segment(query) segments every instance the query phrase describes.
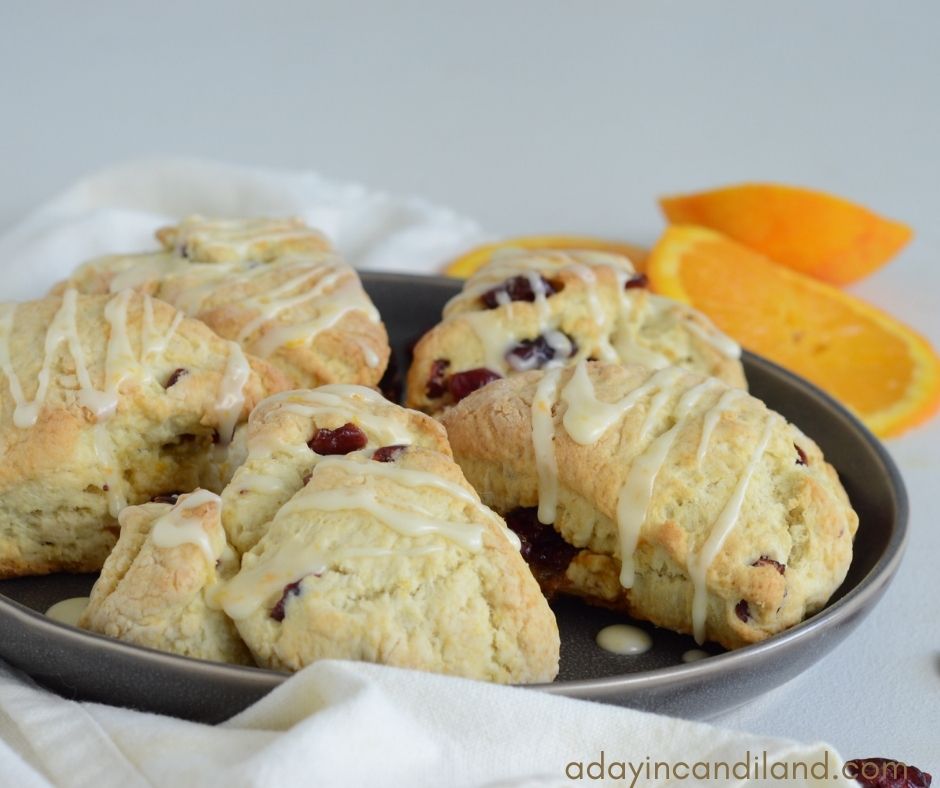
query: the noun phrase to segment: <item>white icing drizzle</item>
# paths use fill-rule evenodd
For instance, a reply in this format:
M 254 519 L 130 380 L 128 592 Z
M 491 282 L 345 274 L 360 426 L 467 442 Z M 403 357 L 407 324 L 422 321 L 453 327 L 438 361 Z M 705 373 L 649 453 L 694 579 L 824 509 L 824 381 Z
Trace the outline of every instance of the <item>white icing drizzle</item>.
M 686 391 L 680 398 L 674 410 L 676 420 L 672 427 L 656 438 L 632 463 L 626 480 L 619 493 L 617 505 L 617 512 L 621 565 L 620 583 L 625 588 L 632 588 L 635 577 L 634 555 L 652 498 L 656 479 L 676 438 L 685 427 L 697 403 L 706 395 L 721 385 L 712 379 L 708 379 Z M 663 407 L 664 401 L 656 402 L 657 396 L 651 404 L 650 409 Z
M 561 369 L 550 369 L 540 380 L 535 392 L 531 407 L 532 440 L 538 479 L 538 520 L 544 524 L 553 524 L 556 517 L 558 490 L 558 475 L 557 462 L 554 447 L 554 435 L 555 427 L 552 414 L 552 408 L 556 399 Z
M 522 548 L 519 537 L 509 528 L 469 490 L 434 473 L 404 468 L 395 463 L 382 463 L 367 459 L 355 452 L 347 455 L 324 457 L 317 462 L 317 468 L 337 468 L 346 472 L 391 479 L 397 484 L 413 488 L 430 487 L 449 494 L 475 509 L 477 513 L 497 524 L 501 531 L 516 549 Z
M 352 547 L 342 548 L 326 555 L 309 545 L 298 545 L 289 541 L 284 543 L 271 555 L 266 554 L 254 565 L 244 568 L 230 581 L 216 585 L 206 595 L 206 602 L 211 607 L 224 610 L 229 617 L 237 621 L 245 619 L 264 606 L 273 604 L 279 599 L 287 585 L 301 580 L 306 577 L 322 575 L 329 568 L 349 559 L 426 555 L 442 551 L 443 547 L 439 545 L 430 545 L 407 549 L 356 548 Z
M 689 663 L 699 661 L 707 658 L 712 655 L 701 649 L 691 649 L 683 653 L 681 658 L 684 663 Z
M 216 561 L 221 558 L 225 544 L 224 539 L 219 538 L 221 534 L 221 526 L 215 531 L 216 540 L 203 525 L 201 516 L 191 516 L 194 509 L 206 505 L 215 504 L 217 512 L 221 513 L 221 501 L 218 495 L 203 489 L 198 489 L 192 493 L 181 496 L 171 510 L 157 519 L 152 525 L 150 533 L 153 542 L 157 547 L 169 549 L 185 544 L 191 544 L 199 547 L 208 562 L 214 566 Z
M 712 526 L 708 536 L 698 553 L 688 560 L 688 572 L 693 584 L 693 597 L 692 612 L 693 632 L 696 642 L 700 644 L 704 642 L 707 607 L 707 572 L 738 520 L 750 480 L 766 450 L 774 429 L 780 417 L 773 413 L 767 416 L 762 433 L 752 453 L 746 466 L 725 506 Z
M 286 482 L 278 477 L 265 474 L 252 473 L 245 471 L 240 471 L 237 480 L 237 485 L 240 490 L 265 493 L 273 493 L 283 491 L 286 487 Z
M 733 407 L 735 403 L 747 397 L 746 393 L 738 389 L 728 389 L 721 397 L 715 406 L 706 413 L 703 422 L 703 427 L 697 451 L 696 458 L 699 468 L 701 466 L 713 432 L 723 413 Z
M 78 622 L 84 612 L 87 608 L 90 601 L 90 597 L 75 597 L 59 601 L 47 609 L 45 615 L 50 618 L 61 623 L 73 626 L 78 626 Z
M 244 300 L 243 305 L 255 310 L 260 314 L 244 325 L 239 334 L 236 341 L 243 342 L 256 331 L 285 311 L 320 296 L 342 278 L 352 276 L 352 272 L 344 265 L 338 269 L 335 261 L 330 264 L 312 267 L 301 274 L 288 280 L 270 291 Z M 310 280 L 313 275 L 323 274 L 315 284 L 298 294 L 294 292 Z
M 598 632 L 596 639 L 598 646 L 611 653 L 619 655 L 639 655 L 647 652 L 652 646 L 652 639 L 646 631 L 633 626 L 617 624 L 605 627 Z
M 130 267 L 115 274 L 109 282 L 109 292 L 114 293 L 127 289 L 135 290 L 147 283 L 187 269 L 190 265 L 188 261 L 177 257 L 165 254 L 146 254 L 132 256 L 132 263 Z M 91 267 L 96 266 L 93 261 Z
M 9 341 L 12 331 L 17 307 L 16 303 L 2 303 L 0 307 L 0 367 L 9 382 L 10 392 L 15 404 L 14 422 L 18 427 L 23 425 L 17 423 L 16 416 L 27 403 L 18 377 L 12 365 L 9 348 Z
M 253 343 L 250 351 L 264 358 L 268 357 L 282 347 L 299 343 L 307 346 L 314 341 L 317 335 L 335 325 L 346 315 L 351 312 L 362 312 L 371 322 L 378 322 L 380 318 L 377 311 L 365 295 L 355 277 L 351 275 L 345 283 L 332 292 L 324 303 L 318 317 L 306 322 L 294 324 L 286 324 L 274 327 Z
M 144 379 L 149 382 L 153 380 L 153 371 L 152 366 L 161 360 L 172 338 L 175 334 L 184 317 L 183 311 L 176 311 L 169 327 L 166 332 L 161 333 L 157 331 L 154 323 L 153 300 L 149 295 L 144 295 L 143 300 L 143 317 L 141 337 L 141 363 L 144 369 Z
M 563 419 L 564 427 L 573 440 L 582 445 L 593 445 L 610 427 L 618 421 L 649 392 L 666 389 L 685 374 L 681 369 L 670 367 L 655 372 L 641 385 L 617 402 L 607 403 L 597 399 L 586 363 L 583 359 L 576 366 L 573 375 L 561 392 L 561 398 L 568 406 Z
M 305 488 L 280 510 L 279 515 L 288 516 L 295 512 L 317 511 L 334 512 L 354 510 L 364 511 L 403 536 L 416 537 L 430 534 L 442 536 L 472 552 L 479 552 L 483 547 L 484 527 L 478 524 L 449 522 L 438 519 L 416 504 L 406 511 L 379 501 L 373 490 L 365 488 L 354 490 L 313 490 Z
M 741 358 L 741 349 L 740 345 L 713 325 L 709 323 L 703 324 L 694 319 L 687 319 L 685 323 L 687 329 L 700 339 L 713 347 L 723 355 L 730 358 Z
M 104 423 L 99 423 L 94 426 L 92 433 L 94 449 L 98 466 L 105 480 L 109 512 L 112 517 L 117 517 L 119 513 L 128 503 L 124 491 L 125 482 L 114 454 L 113 440 Z
M 240 346 L 234 342 L 228 342 L 229 351 L 227 363 L 221 380 L 214 406 L 221 443 L 226 444 L 230 442 L 234 434 L 235 427 L 245 404 L 244 388 L 251 375 L 251 368 Z
M 333 384 L 310 390 L 298 390 L 282 392 L 266 398 L 256 407 L 249 418 L 249 424 L 265 421 L 276 413 L 284 412 L 310 418 L 326 415 L 334 415 L 346 422 L 354 423 L 366 432 L 371 445 L 391 445 L 412 443 L 416 437 L 407 426 L 385 416 L 374 415 L 367 406 L 379 404 L 389 408 L 394 407 L 377 392 L 362 386 L 346 384 Z M 250 453 L 289 451 L 289 447 L 278 441 L 276 445 L 269 444 L 263 436 L 250 433 L 248 443 Z M 298 452 L 310 452 L 305 443 L 298 447 Z

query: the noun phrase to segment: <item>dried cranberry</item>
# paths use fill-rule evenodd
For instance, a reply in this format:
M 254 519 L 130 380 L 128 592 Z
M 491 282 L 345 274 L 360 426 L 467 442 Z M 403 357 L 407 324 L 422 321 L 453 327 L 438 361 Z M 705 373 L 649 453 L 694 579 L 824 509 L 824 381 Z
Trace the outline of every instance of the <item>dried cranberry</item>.
M 794 447 L 797 451 L 798 457 L 795 464 L 802 465 L 807 465 L 807 457 L 804 450 L 798 445 L 794 443 Z
M 518 535 L 521 543 L 521 554 L 531 568 L 534 575 L 547 595 L 551 595 L 569 565 L 579 550 L 566 542 L 551 525 L 542 524 L 537 518 L 537 510 L 533 508 L 520 508 L 509 513 L 505 518 L 508 526 Z
M 356 450 L 364 448 L 369 440 L 363 431 L 351 423 L 347 423 L 333 430 L 324 428 L 318 429 L 307 445 L 319 455 L 344 455 Z
M 379 462 L 394 462 L 407 447 L 401 443 L 397 445 L 390 445 L 381 447 L 372 454 L 372 459 Z
M 458 402 L 470 394 L 491 382 L 500 379 L 501 375 L 486 368 L 477 368 L 452 374 L 448 379 L 447 388 L 454 400 Z
M 577 351 L 576 343 L 565 334 L 559 334 L 567 340 L 568 348 L 564 347 L 564 342 L 550 343 L 544 334 L 532 339 L 527 339 L 520 342 L 507 352 L 506 360 L 515 371 L 526 371 L 540 368 L 557 357 L 561 359 L 571 358 Z
M 446 392 L 446 371 L 450 365 L 450 361 L 445 359 L 437 359 L 432 362 L 430 376 L 426 386 L 426 393 L 429 398 L 436 399 L 442 397 Z
M 891 759 L 881 758 L 862 758 L 846 761 L 844 768 L 846 775 L 851 777 L 864 786 L 872 788 L 929 788 L 932 782 L 931 775 L 916 768 Z
M 212 443 L 218 445 L 221 441 L 221 437 L 219 431 L 214 428 L 211 438 Z
M 735 612 L 737 616 L 741 621 L 746 622 L 750 619 L 749 606 L 747 600 L 742 600 L 735 606 Z
M 276 621 L 280 622 L 284 621 L 286 604 L 290 596 L 300 596 L 300 587 L 302 579 L 285 586 L 282 595 L 279 600 L 270 612 L 270 617 Z
M 482 294 L 481 300 L 487 308 L 493 309 L 505 303 L 517 301 L 533 302 L 538 294 L 549 296 L 557 292 L 556 286 L 541 276 L 531 277 L 524 275 L 519 275 L 506 280 L 501 284 L 489 290 Z M 537 287 L 533 290 L 533 279 Z
M 772 566 L 782 575 L 784 575 L 786 570 L 786 565 L 779 562 L 766 556 L 763 555 L 751 565 L 755 567 L 766 566 Z
M 637 274 L 626 280 L 624 287 L 625 289 L 644 288 L 648 287 L 648 278 L 645 274 Z
M 179 497 L 183 493 L 171 492 L 153 496 L 150 500 L 155 503 L 161 503 L 175 505 Z
M 183 368 L 177 368 L 170 375 L 164 387 L 166 389 L 170 388 L 178 382 L 185 375 L 189 374 L 187 369 Z

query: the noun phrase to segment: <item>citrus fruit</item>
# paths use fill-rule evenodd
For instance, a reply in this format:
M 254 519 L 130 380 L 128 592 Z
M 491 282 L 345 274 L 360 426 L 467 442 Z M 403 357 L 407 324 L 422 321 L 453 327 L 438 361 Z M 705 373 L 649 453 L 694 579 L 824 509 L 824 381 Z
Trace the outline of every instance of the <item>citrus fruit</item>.
M 647 254 L 645 249 L 628 243 L 592 237 L 564 235 L 539 235 L 512 238 L 476 247 L 448 264 L 444 270 L 447 275 L 460 278 L 467 278 L 489 261 L 494 252 L 507 248 L 538 249 L 556 249 L 563 250 L 582 249 L 604 251 L 628 256 L 638 271 L 642 270 L 642 266 Z
M 696 306 L 743 346 L 774 361 L 817 384 L 856 412 L 874 433 L 891 437 L 928 419 L 940 406 L 940 360 L 927 340 L 908 327 L 873 306 L 831 286 L 776 264 L 765 256 L 710 229 L 679 225 L 668 228 L 651 252 L 645 269 L 653 291 Z
M 783 185 L 752 183 L 689 194 L 662 198 L 659 204 L 670 223 L 696 225 L 711 228 L 769 257 L 778 263 L 834 284 L 845 284 L 858 280 L 885 264 L 911 239 L 913 233 L 908 226 L 881 216 L 855 203 L 823 192 Z

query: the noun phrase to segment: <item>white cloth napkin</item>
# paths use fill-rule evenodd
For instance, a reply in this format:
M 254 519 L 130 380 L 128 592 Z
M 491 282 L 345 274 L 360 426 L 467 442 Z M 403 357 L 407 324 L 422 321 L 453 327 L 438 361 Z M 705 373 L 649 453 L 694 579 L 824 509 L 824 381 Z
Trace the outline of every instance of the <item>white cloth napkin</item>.
M 215 727 L 118 708 L 64 700 L 35 686 L 25 677 L 0 663 L 0 784 L 24 787 L 49 785 L 129 788 L 138 785 L 207 786 L 373 786 L 386 788 L 596 785 L 747 784 L 758 778 L 755 762 L 815 764 L 809 779 L 770 779 L 766 784 L 841 786 L 854 784 L 842 778 L 840 757 L 826 744 L 807 745 L 727 731 L 712 726 L 523 690 L 372 665 L 329 661 L 312 665 L 236 718 Z M 105 171 L 80 182 L 38 210 L 0 240 L 3 300 L 37 297 L 85 258 L 109 252 L 150 248 L 153 229 L 190 213 L 218 216 L 295 214 L 324 230 L 359 267 L 428 272 L 485 237 L 476 223 L 417 199 L 387 196 L 354 185 L 329 182 L 312 173 L 293 173 L 184 160 L 135 162 Z M 654 763 L 670 764 L 670 780 L 662 766 L 655 779 Z M 603 752 L 605 780 L 597 779 Z M 705 767 L 719 778 L 701 779 Z M 700 778 L 682 776 L 695 766 Z

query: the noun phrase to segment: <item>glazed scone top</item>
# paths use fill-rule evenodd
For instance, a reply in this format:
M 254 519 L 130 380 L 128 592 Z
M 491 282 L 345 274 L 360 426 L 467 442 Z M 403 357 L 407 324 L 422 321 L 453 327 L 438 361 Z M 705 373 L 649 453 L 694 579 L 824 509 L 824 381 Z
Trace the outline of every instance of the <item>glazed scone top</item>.
M 161 252 L 109 256 L 87 262 L 52 292 L 74 287 L 84 293 L 108 293 L 130 288 L 167 300 L 188 315 L 202 320 L 220 335 L 238 342 L 247 352 L 269 359 L 295 378 L 295 384 L 312 386 L 332 382 L 377 383 L 388 360 L 387 338 L 378 313 L 363 289 L 355 270 L 331 249 L 321 234 L 296 220 L 206 220 L 195 217 L 156 233 L 166 249 Z
M 27 432 L 37 428 L 45 454 L 29 461 L 34 465 L 67 450 L 64 431 L 57 440 L 46 435 L 66 429 L 66 424 L 91 424 L 95 449 L 105 479 L 111 515 L 115 517 L 126 502 L 122 493 L 124 485 L 112 457 L 114 436 L 109 433 L 109 423 L 119 411 L 127 414 L 139 406 L 153 413 L 166 411 L 168 419 L 178 381 L 190 399 L 186 408 L 204 411 L 204 423 L 216 429 L 220 443 L 229 443 L 237 423 L 267 391 L 283 388 L 284 378 L 262 362 L 250 362 L 237 343 L 221 340 L 200 323 L 189 319 L 167 304 L 125 289 L 111 296 L 84 296 L 69 288 L 60 297 L 19 304 L 0 304 L 0 377 L 6 381 L 0 398 L 4 450 L 31 453 Z
M 739 585 L 743 598 L 757 599 L 767 616 L 783 604 L 819 606 L 842 581 L 851 557 L 851 542 L 859 522 L 835 473 L 811 440 L 746 392 L 674 367 L 657 370 L 580 362 L 575 368 L 534 372 L 485 387 L 446 412 L 442 418 L 459 462 L 487 502 L 499 508 L 537 505 L 542 523 L 557 522 L 560 496 L 589 500 L 602 514 L 598 522 L 567 516 L 555 525 L 570 544 L 620 559 L 622 587 L 629 589 L 634 583 L 635 560 L 641 545 L 665 550 L 688 577 L 692 585 L 691 629 L 699 641 L 704 638 L 708 580 L 717 576 Z M 791 585 L 789 603 L 785 579 L 770 568 L 756 580 L 751 567 L 783 566 Z
M 268 262 L 287 253 L 312 253 L 331 250 L 330 243 L 322 233 L 308 227 L 299 218 L 275 219 L 260 218 L 248 219 L 206 219 L 195 214 L 183 220 L 179 225 L 164 227 L 157 231 L 157 237 L 167 251 L 172 251 L 181 257 L 206 262 L 219 262 L 253 260 Z
M 681 303 L 649 293 L 627 257 L 603 252 L 505 249 L 498 252 L 464 284 L 463 290 L 445 305 L 443 322 L 429 332 L 416 347 L 415 363 L 409 376 L 409 405 L 429 409 L 439 409 L 425 390 L 434 359 L 447 360 L 449 374 L 482 367 L 499 376 L 535 369 L 570 364 L 584 358 L 613 362 L 638 363 L 654 369 L 679 364 L 722 378 L 731 385 L 746 386 L 739 358 L 741 349 L 698 311 Z
M 373 390 L 360 386 L 336 384 L 315 389 L 282 392 L 262 400 L 249 417 L 247 444 L 249 454 L 223 493 L 223 522 L 232 544 L 241 552 L 246 552 L 261 538 L 268 522 L 291 497 L 304 486 L 315 466 L 330 454 L 342 452 L 368 456 L 381 447 L 422 446 L 450 457 L 451 453 L 443 428 L 429 416 L 395 405 Z

